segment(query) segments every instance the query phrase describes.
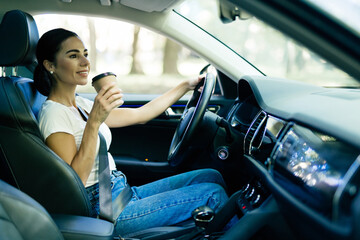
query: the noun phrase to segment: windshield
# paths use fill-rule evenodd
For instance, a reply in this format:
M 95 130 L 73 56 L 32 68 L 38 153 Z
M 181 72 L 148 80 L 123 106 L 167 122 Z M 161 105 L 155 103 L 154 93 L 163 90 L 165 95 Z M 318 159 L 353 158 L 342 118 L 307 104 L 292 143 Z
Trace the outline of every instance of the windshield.
M 200 1 L 196 0 L 186 0 L 175 10 L 180 14 L 187 18 L 204 29 L 234 50 L 241 56 L 250 62 L 266 75 L 273 77 L 277 77 L 300 81 L 327 87 L 350 87 L 359 88 L 360 84 L 350 76 L 313 52 L 283 34 L 255 17 L 252 17 L 246 20 L 239 20 L 224 24 L 219 17 L 219 4 L 217 0 Z

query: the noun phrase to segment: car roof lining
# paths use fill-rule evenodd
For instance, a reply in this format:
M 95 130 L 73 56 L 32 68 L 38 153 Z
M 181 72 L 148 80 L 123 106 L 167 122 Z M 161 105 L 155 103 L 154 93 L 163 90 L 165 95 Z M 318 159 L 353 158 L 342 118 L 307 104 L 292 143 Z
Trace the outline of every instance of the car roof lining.
M 178 14 L 173 14 L 176 12 L 171 10 L 159 12 L 147 12 L 138 10 L 119 4 L 113 4 L 110 6 L 102 6 L 98 0 L 77 0 L 70 3 L 66 3 L 59 0 L 47 0 L 45 5 L 43 0 L 34 0 L 30 1 L 16 0 L 6 2 L 0 10 L 0 16 L 11 10 L 16 9 L 21 5 L 21 10 L 29 13 L 33 15 L 44 14 L 69 14 L 97 17 L 105 17 L 109 19 L 115 19 L 124 21 L 141 26 L 168 37 L 191 50 L 208 61 L 233 80 L 237 82 L 244 74 L 251 75 L 261 75 L 258 71 L 251 66 L 243 59 L 239 59 L 236 53 L 228 49 L 225 45 L 211 44 L 217 40 L 208 34 L 202 34 L 202 30 Z M 222 52 L 221 58 L 215 58 L 215 63 L 209 55 L 214 55 L 217 52 Z M 173 3 L 172 7 L 182 2 L 181 0 Z M 209 41 L 209 44 L 203 44 L 204 40 Z M 86 4 L 86 12 L 84 12 L 84 4 Z M 190 41 L 194 38 L 198 39 L 198 41 Z
M 179 2 L 179 0 L 150 0 L 152 1 L 146 0 L 120 0 L 120 4 L 139 10 L 148 12 L 152 12 L 156 11 L 157 12 L 161 12 L 171 8 L 171 6 Z
M 161 12 L 171 8 L 172 5 L 176 4 L 182 0 L 150 0 L 152 1 L 146 0 L 98 0 L 99 3 L 103 6 L 110 6 L 115 4 L 119 4 L 142 11 L 149 12 Z M 72 4 L 74 2 L 71 0 L 60 0 L 63 2 L 68 4 Z

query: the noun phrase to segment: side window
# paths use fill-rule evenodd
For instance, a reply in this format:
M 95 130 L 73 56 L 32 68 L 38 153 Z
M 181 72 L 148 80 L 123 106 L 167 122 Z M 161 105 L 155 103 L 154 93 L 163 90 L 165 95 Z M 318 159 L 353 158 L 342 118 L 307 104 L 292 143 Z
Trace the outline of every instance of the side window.
M 77 92 L 94 93 L 95 91 L 91 85 L 91 78 L 99 73 L 109 71 L 114 72 L 117 76 L 119 87 L 126 93 L 160 94 L 176 85 L 181 81 L 187 79 L 197 77 L 199 72 L 207 63 L 190 51 L 171 40 L 156 33 L 132 24 L 115 20 L 101 18 L 67 15 L 61 15 L 48 14 L 44 15 L 37 15 L 34 17 L 38 27 L 40 36 L 47 31 L 59 27 L 67 29 L 76 32 L 83 41 L 86 47 L 89 51 L 89 59 L 91 63 L 91 70 L 87 86 L 79 86 Z

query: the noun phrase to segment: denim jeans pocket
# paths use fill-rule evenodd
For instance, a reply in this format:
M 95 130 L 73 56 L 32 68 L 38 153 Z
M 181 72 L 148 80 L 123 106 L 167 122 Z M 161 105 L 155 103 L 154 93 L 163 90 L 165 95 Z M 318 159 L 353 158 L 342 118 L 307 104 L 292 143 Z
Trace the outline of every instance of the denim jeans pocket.
M 96 217 L 99 213 L 98 214 L 99 202 L 99 189 L 98 184 L 93 184 L 95 185 L 86 188 L 87 194 L 89 198 L 90 203 L 92 207 L 91 217 Z
M 115 184 L 121 188 L 125 187 L 127 184 L 127 180 L 125 174 L 124 175 L 121 171 L 113 170 L 111 176 L 111 188 L 113 189 Z

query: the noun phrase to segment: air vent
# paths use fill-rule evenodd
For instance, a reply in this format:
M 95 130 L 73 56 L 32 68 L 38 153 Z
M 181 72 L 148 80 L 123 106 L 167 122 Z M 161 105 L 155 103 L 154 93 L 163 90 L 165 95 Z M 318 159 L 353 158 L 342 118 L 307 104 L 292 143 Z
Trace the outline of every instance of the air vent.
M 264 111 L 260 111 L 254 119 L 249 128 L 245 136 L 244 141 L 244 153 L 247 154 L 251 155 L 251 153 L 254 149 L 258 149 L 261 145 L 265 131 L 265 126 L 267 115 Z

